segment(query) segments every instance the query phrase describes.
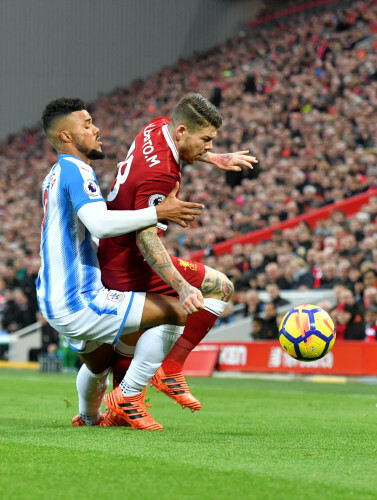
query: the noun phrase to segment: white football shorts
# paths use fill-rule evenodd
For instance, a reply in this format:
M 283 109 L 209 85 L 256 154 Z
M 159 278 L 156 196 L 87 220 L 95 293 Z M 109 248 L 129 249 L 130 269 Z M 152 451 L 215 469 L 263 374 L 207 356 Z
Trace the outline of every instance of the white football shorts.
M 145 301 L 145 292 L 121 292 L 114 290 L 110 290 L 103 288 L 99 292 L 93 301 L 85 308 L 75 313 L 60 318 L 50 319 L 48 321 L 52 327 L 65 337 L 70 347 L 75 351 L 82 353 L 88 353 L 93 351 L 99 347 L 102 343 L 115 344 L 121 334 L 128 334 L 139 330 Z

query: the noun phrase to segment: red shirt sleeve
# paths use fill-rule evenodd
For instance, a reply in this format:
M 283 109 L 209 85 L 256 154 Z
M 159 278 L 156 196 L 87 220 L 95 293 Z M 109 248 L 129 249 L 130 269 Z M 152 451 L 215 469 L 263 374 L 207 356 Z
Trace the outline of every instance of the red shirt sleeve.
M 135 209 L 140 209 L 159 204 L 171 191 L 175 186 L 176 182 L 180 180 L 179 175 L 168 174 L 164 171 L 163 175 L 159 175 L 157 178 L 154 176 L 143 180 L 142 184 L 140 184 L 135 197 Z

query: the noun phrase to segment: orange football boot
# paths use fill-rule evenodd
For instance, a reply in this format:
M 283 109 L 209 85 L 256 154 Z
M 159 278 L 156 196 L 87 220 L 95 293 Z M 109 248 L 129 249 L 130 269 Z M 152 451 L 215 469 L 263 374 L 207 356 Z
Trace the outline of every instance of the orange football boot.
M 76 415 L 72 420 L 71 425 L 74 426 L 86 426 L 86 425 L 79 415 Z M 92 424 L 96 426 L 101 425 L 105 418 L 107 414 L 107 412 L 102 412 L 100 416 L 98 421 L 94 424 Z
M 113 411 L 109 410 L 107 410 L 106 415 L 104 419 L 99 425 L 103 427 L 107 427 L 122 426 L 130 427 L 130 425 L 124 418 Z
M 104 402 L 109 409 L 125 419 L 128 424 L 135 429 L 148 430 L 163 430 L 162 426 L 154 420 L 147 410 L 146 405 L 144 401 L 146 389 L 141 393 L 131 396 L 123 396 L 120 385 L 106 395 Z
M 182 372 L 168 376 L 166 376 L 161 366 L 150 380 L 151 385 L 155 386 L 157 390 L 162 392 L 172 398 L 175 402 L 180 404 L 183 408 L 188 407 L 193 412 L 201 409 L 201 403 L 191 394 L 184 376 Z

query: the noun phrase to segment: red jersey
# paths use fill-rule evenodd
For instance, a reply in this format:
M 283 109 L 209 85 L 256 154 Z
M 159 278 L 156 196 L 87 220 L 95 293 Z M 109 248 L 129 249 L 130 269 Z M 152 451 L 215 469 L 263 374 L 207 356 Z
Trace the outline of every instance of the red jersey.
M 125 161 L 119 164 L 117 176 L 113 184 L 107 200 L 108 208 L 114 210 L 136 210 L 160 203 L 170 192 L 181 178 L 179 155 L 172 138 L 168 130 L 169 118 L 157 118 L 151 122 L 139 133 L 131 146 Z M 101 240 L 98 253 L 102 275 L 102 281 L 107 288 L 123 291 L 163 291 L 167 286 L 144 259 L 136 244 L 136 232 Z

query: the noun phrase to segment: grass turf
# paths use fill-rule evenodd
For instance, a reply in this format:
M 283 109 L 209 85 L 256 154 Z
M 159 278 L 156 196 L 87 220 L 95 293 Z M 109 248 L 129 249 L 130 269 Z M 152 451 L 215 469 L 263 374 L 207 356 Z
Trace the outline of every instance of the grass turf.
M 285 382 L 273 380 L 198 378 L 188 380 L 192 391 L 202 402 L 203 410 L 193 414 L 180 408 L 164 395 L 149 389 L 148 395 L 153 407 L 150 412 L 164 427 L 164 432 L 136 431 L 126 428 L 70 427 L 70 420 L 77 412 L 77 400 L 74 374 L 47 374 L 0 369 L 0 380 L 2 408 L 0 419 L 0 496 L 1 500 L 32 499 L 108 499 L 123 498 L 143 500 L 230 499 L 283 500 L 340 499 L 375 500 L 377 496 L 376 434 L 377 424 L 377 387 L 358 384 L 317 384 L 300 381 Z

